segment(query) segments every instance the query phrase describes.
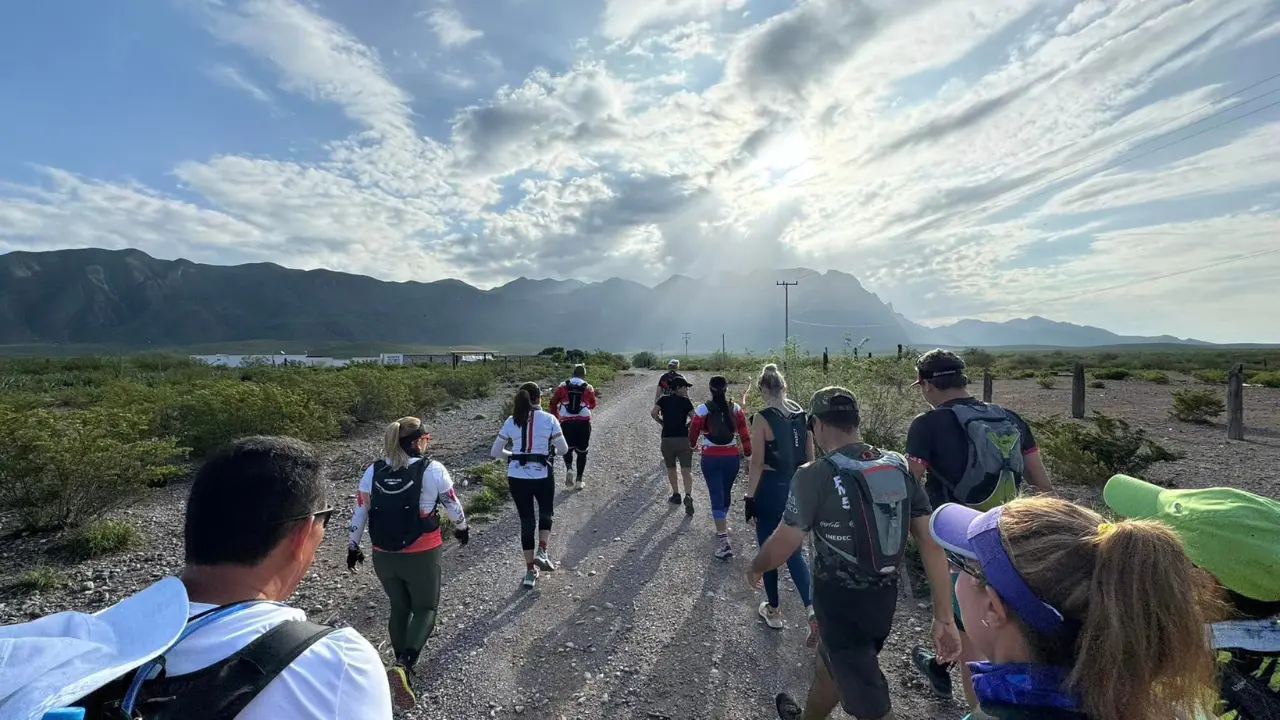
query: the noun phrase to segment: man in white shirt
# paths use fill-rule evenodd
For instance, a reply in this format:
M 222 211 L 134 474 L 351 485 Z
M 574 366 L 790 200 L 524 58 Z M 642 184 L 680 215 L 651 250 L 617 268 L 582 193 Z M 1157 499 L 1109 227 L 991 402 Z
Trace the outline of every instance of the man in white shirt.
M 219 663 L 285 621 L 306 619 L 303 611 L 284 604 L 308 572 L 334 509 L 328 501 L 321 461 L 307 444 L 288 438 L 245 438 L 224 449 L 202 466 L 191 489 L 184 527 L 186 566 L 181 578 L 188 591 L 190 618 L 231 605 L 236 605 L 190 634 L 165 654 L 166 677 L 174 680 Z M 353 628 L 340 628 L 311 643 L 235 716 L 240 720 L 392 718 L 391 697 L 384 667 L 376 649 Z

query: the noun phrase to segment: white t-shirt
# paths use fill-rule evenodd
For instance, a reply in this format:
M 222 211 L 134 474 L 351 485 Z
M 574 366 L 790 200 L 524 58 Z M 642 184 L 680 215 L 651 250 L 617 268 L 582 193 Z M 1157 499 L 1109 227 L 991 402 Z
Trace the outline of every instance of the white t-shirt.
M 392 717 L 390 690 L 382 661 L 374 647 L 353 628 L 341 628 L 315 642 L 264 688 L 237 716 L 237 720 L 343 720 L 388 719 Z M 210 666 L 232 655 L 281 622 L 307 619 L 303 611 L 280 603 L 262 602 L 243 607 L 195 631 L 165 655 L 166 674 L 170 677 L 190 673 Z M 216 606 L 200 603 L 190 603 L 189 618 L 212 609 Z
M 499 432 L 498 438 L 511 443 L 511 452 L 517 454 L 549 454 L 552 445 L 564 445 L 561 426 L 556 417 L 545 411 L 536 410 L 532 424 L 532 432 L 525 432 L 522 439 L 522 430 L 509 415 Z M 531 479 L 540 479 L 548 476 L 548 466 L 528 461 L 522 466 L 518 461 L 512 460 L 508 466 L 508 477 Z M 556 442 L 556 438 L 561 438 L 560 442 Z

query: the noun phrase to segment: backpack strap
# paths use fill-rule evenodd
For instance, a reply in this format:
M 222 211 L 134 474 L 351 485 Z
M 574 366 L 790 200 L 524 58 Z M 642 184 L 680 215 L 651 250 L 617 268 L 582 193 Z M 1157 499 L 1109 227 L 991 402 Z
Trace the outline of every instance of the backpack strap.
M 166 707 L 166 716 L 189 718 L 196 720 L 232 720 L 282 672 L 309 647 L 338 629 L 308 621 L 291 620 L 280 623 L 216 666 L 216 674 L 204 688 L 216 694 L 192 693 L 179 693 L 174 701 L 183 707 L 172 715 Z M 181 682 L 184 676 L 178 676 L 173 680 Z

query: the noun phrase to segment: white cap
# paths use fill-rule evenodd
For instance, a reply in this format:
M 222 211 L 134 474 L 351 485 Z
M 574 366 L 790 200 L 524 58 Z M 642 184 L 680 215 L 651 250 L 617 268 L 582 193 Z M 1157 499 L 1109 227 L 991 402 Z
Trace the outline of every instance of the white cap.
M 679 364 L 679 360 L 674 358 L 669 360 L 668 365 L 670 367 L 678 366 Z
M 189 606 L 186 588 L 178 578 L 167 577 L 95 614 L 68 611 L 46 616 L 30 622 L 0 627 L 0 718 L 41 718 L 45 711 L 68 705 L 161 654 L 178 639 L 188 620 Z

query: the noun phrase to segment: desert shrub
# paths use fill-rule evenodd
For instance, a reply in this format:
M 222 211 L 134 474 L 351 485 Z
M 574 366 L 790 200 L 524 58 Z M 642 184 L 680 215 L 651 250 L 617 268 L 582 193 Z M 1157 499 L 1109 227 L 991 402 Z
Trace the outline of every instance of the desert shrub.
M 1272 388 L 1280 388 L 1280 372 L 1276 371 L 1265 371 L 1263 372 L 1253 372 L 1247 374 L 1247 378 L 1250 383 Z
M 302 392 L 278 386 L 226 379 L 197 383 L 185 392 L 176 403 L 174 409 L 180 433 L 179 440 L 197 457 L 205 456 L 224 444 L 248 435 L 287 435 L 306 440 L 315 440 L 335 437 L 339 431 L 339 417 L 310 401 Z
M 1125 420 L 1094 411 L 1092 424 L 1054 418 L 1032 421 L 1038 446 L 1044 454 L 1046 465 L 1056 480 L 1072 484 L 1100 486 L 1116 473 L 1139 476 L 1155 463 L 1178 460 L 1183 456 L 1162 446 L 1140 428 L 1133 428 Z
M 1026 369 L 1028 370 L 1016 370 L 1012 372 L 1011 377 L 1015 379 L 1028 379 L 1042 377 L 1041 373 L 1035 370 Z
M 473 365 L 469 366 L 460 366 L 455 369 L 439 373 L 434 382 L 446 393 L 454 399 L 475 399 L 487 397 L 493 393 L 493 376 L 486 368 Z
M 64 575 L 56 569 L 41 565 L 23 572 L 16 579 L 14 587 L 20 591 L 28 593 L 40 593 L 56 589 L 65 583 L 66 579 Z
M 63 545 L 63 549 L 73 559 L 79 561 L 90 560 L 129 549 L 138 543 L 139 535 L 135 527 L 125 520 L 98 520 L 89 523 L 72 532 Z
M 1038 386 L 1044 389 L 1050 389 L 1054 388 L 1056 384 L 1056 380 L 1054 376 L 1046 374 L 1043 374 L 1037 377 L 1037 382 Z
M 997 361 L 996 356 L 991 352 L 978 348 L 968 348 L 961 353 L 961 356 L 969 368 L 977 369 L 994 366 Z M 906 353 L 912 357 L 916 357 L 910 353 Z
M 655 354 L 650 351 L 642 351 L 633 355 L 631 359 L 631 366 L 638 368 L 649 369 L 657 367 L 659 362 Z
M 1179 421 L 1203 424 L 1225 412 L 1225 403 L 1219 392 L 1207 389 L 1190 387 L 1177 390 L 1173 395 L 1173 404 L 1169 415 Z
M 1100 389 L 1106 389 L 1106 383 L 1102 380 L 1096 379 L 1088 382 L 1087 385 L 1089 388 Z
M 1144 381 L 1162 385 L 1169 384 L 1170 380 L 1168 376 L 1165 372 L 1157 370 L 1141 370 L 1134 373 L 1134 377 Z
M 1225 385 L 1227 382 L 1227 372 L 1223 370 L 1209 369 L 1201 369 L 1193 372 L 1192 375 L 1195 379 L 1208 384 L 1214 384 Z
M 1105 367 L 1103 368 L 1096 368 L 1090 371 L 1090 374 L 1093 378 L 1101 380 L 1113 380 L 1118 381 L 1128 379 L 1131 374 L 1129 370 L 1123 368 L 1111 367 Z
M 149 486 L 182 473 L 176 463 L 185 453 L 172 438 L 147 437 L 152 419 L 143 414 L 100 408 L 60 412 L 39 409 L 17 412 L 0 409 L 0 506 L 14 510 L 23 528 L 48 529 L 77 525 L 139 497 Z

